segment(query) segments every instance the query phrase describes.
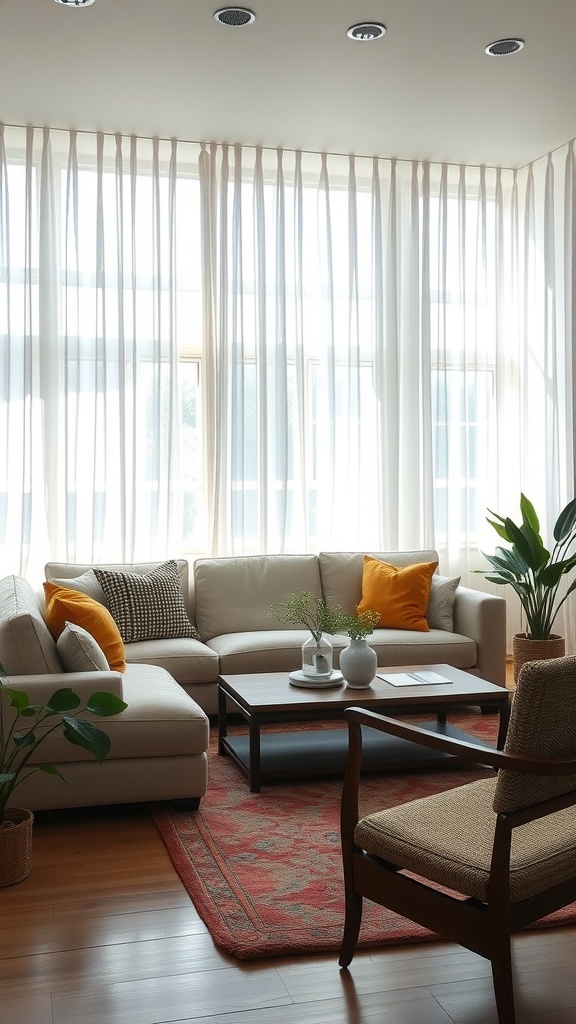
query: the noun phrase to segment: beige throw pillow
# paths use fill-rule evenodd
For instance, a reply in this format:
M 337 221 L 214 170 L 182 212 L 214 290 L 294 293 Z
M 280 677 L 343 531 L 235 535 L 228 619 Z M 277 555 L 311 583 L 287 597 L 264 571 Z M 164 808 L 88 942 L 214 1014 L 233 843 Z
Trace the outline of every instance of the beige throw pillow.
M 64 628 L 57 641 L 57 650 L 66 672 L 109 671 L 109 665 L 104 653 L 96 641 L 87 630 L 73 623 L 67 621 Z
M 460 583 L 461 577 L 452 578 L 433 575 L 431 581 L 431 587 L 428 605 L 426 612 L 426 618 L 431 629 L 438 629 L 453 632 L 453 613 L 457 587 Z

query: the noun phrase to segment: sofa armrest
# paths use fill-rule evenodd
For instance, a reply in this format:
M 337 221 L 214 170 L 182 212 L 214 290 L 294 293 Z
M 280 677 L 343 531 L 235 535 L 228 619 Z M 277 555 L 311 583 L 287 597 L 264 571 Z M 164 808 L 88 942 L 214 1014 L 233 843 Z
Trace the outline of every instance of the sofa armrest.
M 85 702 L 94 692 L 108 692 L 123 698 L 122 677 L 120 673 L 112 671 L 92 671 L 88 672 L 57 673 L 34 675 L 9 675 L 7 685 L 12 689 L 24 691 L 28 696 L 31 702 L 37 704 L 46 704 L 55 691 L 62 688 L 69 687 Z
M 457 587 L 454 608 L 454 632 L 468 637 L 476 641 L 477 653 L 476 670 L 481 678 L 500 686 L 506 686 L 506 602 L 504 598 L 463 587 Z

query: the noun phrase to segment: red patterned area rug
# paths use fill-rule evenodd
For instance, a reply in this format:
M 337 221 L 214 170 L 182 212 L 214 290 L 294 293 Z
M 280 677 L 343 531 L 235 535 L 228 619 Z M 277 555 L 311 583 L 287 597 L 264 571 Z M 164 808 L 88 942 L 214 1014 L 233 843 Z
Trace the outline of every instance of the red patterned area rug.
M 333 777 L 285 780 L 263 785 L 261 794 L 250 794 L 246 779 L 228 757 L 218 757 L 213 734 L 209 756 L 209 786 L 198 813 L 179 812 L 164 804 L 151 806 L 151 812 L 177 872 L 215 942 L 239 959 L 339 950 L 342 935 L 344 903 L 339 830 L 339 807 L 342 779 Z M 425 771 L 364 775 L 362 787 L 361 814 L 451 788 L 484 776 L 486 769 L 462 766 Z M 359 946 L 380 946 L 438 939 L 434 933 L 366 900 Z M 497 717 L 470 713 L 449 717 L 452 724 L 492 744 L 495 740 Z M 538 922 L 537 928 L 576 921 L 576 903 Z

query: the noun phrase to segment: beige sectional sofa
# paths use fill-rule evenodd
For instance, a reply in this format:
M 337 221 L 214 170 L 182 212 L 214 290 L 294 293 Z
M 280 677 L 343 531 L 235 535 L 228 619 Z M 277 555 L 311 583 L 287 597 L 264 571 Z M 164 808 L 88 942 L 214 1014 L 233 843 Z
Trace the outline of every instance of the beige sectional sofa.
M 344 610 L 352 614 L 362 595 L 363 552 L 322 552 L 318 555 L 262 555 L 196 559 L 191 574 L 186 560 L 178 560 L 181 584 L 191 621 L 195 624 L 202 640 L 187 638 L 142 641 L 126 644 L 125 655 L 129 665 L 148 663 L 165 668 L 210 716 L 217 713 L 217 683 L 219 674 L 267 671 L 290 671 L 301 666 L 301 646 L 310 634 L 303 628 L 280 625 L 269 610 L 287 594 L 307 590 L 314 594 L 334 597 Z M 498 685 L 505 685 L 506 641 L 505 599 L 458 586 L 452 610 L 452 628 L 439 628 L 431 612 L 429 632 L 376 629 L 370 640 L 381 666 L 446 663 L 471 672 Z M 439 560 L 434 549 L 402 552 L 366 552 L 397 567 Z M 88 564 L 49 563 L 46 567 L 46 579 L 72 582 L 92 568 Z M 141 563 L 110 567 L 131 572 L 148 572 L 159 563 Z M 333 637 L 336 666 L 340 651 L 347 643 L 347 636 Z
M 50 750 L 41 747 L 42 760 L 55 762 L 69 785 L 38 773 L 18 789 L 18 802 L 32 809 L 177 798 L 197 802 L 207 789 L 208 716 L 216 713 L 219 674 L 293 670 L 301 666 L 301 646 L 309 636 L 308 630 L 279 624 L 270 607 L 290 593 L 306 590 L 318 596 L 331 596 L 350 614 L 361 599 L 364 552 L 323 552 L 318 555 L 270 555 L 196 559 L 191 575 L 187 560 L 177 560 L 180 586 L 189 616 L 201 639 L 192 636 L 143 639 L 125 644 L 126 671 L 64 671 L 58 651 L 44 620 L 43 591 L 35 593 L 27 581 L 13 576 L 0 581 L 0 658 L 13 686 L 24 690 L 40 702 L 61 686 L 72 686 L 82 697 L 101 689 L 120 694 L 129 706 L 122 715 L 98 723 L 112 735 L 112 751 L 101 766 L 86 752 L 54 737 Z M 380 666 L 446 663 L 478 675 L 498 685 L 505 685 L 505 600 L 463 587 L 435 576 L 428 610 L 429 632 L 376 628 L 370 639 Z M 106 599 L 94 578 L 93 566 L 86 564 L 48 563 L 45 579 L 88 593 L 105 605 Z M 397 567 L 438 560 L 434 550 L 368 553 Z M 110 570 L 147 575 L 159 566 L 158 562 L 106 566 Z M 335 665 L 348 638 L 334 635 Z

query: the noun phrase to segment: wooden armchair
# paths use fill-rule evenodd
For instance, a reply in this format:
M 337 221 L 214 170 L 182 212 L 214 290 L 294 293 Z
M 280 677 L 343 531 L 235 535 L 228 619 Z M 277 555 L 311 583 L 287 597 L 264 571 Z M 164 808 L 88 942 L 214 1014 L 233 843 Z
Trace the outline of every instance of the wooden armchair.
M 354 955 L 361 923 L 363 899 L 368 898 L 490 959 L 499 1024 L 515 1024 L 510 935 L 541 917 L 576 900 L 576 690 L 576 657 L 553 660 L 527 663 L 520 672 L 504 751 L 433 735 L 421 728 L 353 707 L 344 712 L 349 724 L 349 751 L 342 798 L 341 830 L 346 899 L 344 932 L 339 963 L 346 968 Z M 494 776 L 358 819 L 363 725 L 498 768 Z M 453 890 L 454 895 L 438 890 L 437 885 Z

